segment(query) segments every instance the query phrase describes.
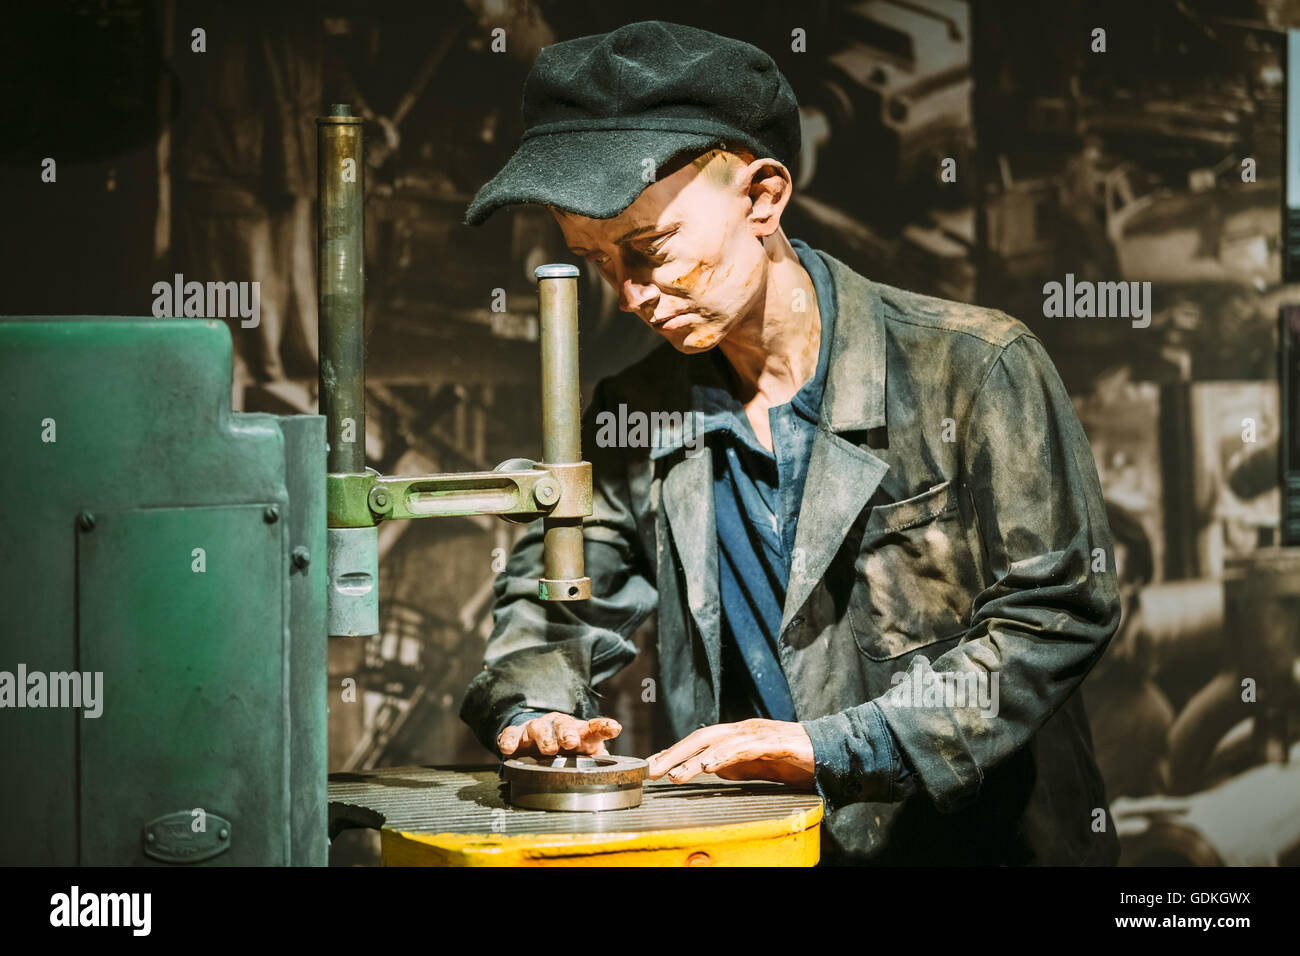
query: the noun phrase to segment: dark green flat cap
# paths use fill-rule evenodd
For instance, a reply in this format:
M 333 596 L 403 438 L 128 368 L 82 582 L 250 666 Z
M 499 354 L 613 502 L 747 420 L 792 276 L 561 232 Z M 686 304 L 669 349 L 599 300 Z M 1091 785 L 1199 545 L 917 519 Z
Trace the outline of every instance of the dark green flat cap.
M 798 105 L 792 89 L 771 58 L 756 46 L 696 28 L 659 21 L 629 24 L 609 33 L 564 41 L 543 48 L 526 79 L 523 97 L 524 140 L 502 170 L 478 192 L 466 212 L 465 223 L 479 226 L 499 207 L 522 203 L 548 204 L 588 218 L 609 219 L 624 211 L 651 181 L 647 174 L 680 153 L 720 147 L 743 148 L 790 165 L 801 147 Z

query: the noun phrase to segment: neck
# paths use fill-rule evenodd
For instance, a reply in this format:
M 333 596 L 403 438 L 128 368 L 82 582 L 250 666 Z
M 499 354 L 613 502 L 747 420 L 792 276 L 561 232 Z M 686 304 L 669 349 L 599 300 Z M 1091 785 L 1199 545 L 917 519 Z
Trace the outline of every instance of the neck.
M 762 396 L 772 406 L 786 403 L 815 373 L 819 357 L 821 330 L 820 314 L 812 280 L 782 230 L 763 240 L 768 260 L 765 290 L 756 307 L 733 328 L 719 346 L 735 373 L 738 396 L 745 403 Z M 795 305 L 800 302 L 804 310 L 796 310 Z

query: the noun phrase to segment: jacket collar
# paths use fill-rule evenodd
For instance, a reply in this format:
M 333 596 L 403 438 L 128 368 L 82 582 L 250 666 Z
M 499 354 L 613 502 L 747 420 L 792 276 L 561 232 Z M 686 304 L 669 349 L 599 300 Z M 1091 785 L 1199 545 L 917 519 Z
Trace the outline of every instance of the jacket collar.
M 833 432 L 876 429 L 886 426 L 885 384 L 886 378 L 886 354 L 883 311 L 885 307 L 875 284 L 832 257 L 819 252 L 831 273 L 838 305 L 830 364 L 822 405 L 822 418 Z

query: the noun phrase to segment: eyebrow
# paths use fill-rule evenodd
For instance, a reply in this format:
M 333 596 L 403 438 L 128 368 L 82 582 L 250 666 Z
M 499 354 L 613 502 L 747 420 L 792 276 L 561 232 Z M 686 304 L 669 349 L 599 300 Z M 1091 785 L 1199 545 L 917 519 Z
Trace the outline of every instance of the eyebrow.
M 624 234 L 615 240 L 615 244 L 621 245 L 643 237 L 649 234 L 674 232 L 682 226 L 682 222 L 678 221 L 661 226 L 653 224 L 637 227 Z M 570 251 L 580 255 L 587 255 L 589 251 L 581 247 L 570 247 Z

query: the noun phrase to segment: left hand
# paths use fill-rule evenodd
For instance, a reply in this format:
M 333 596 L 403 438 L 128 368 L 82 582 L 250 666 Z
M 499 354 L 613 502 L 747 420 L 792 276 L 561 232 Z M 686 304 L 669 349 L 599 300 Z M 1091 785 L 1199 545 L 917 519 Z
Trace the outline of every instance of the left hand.
M 701 728 L 666 750 L 648 758 L 650 779 L 657 779 L 667 774 L 672 783 L 685 783 L 704 771 L 731 780 L 755 779 L 805 784 L 814 780 L 814 753 L 811 741 L 801 723 L 756 718 L 738 722 Z

